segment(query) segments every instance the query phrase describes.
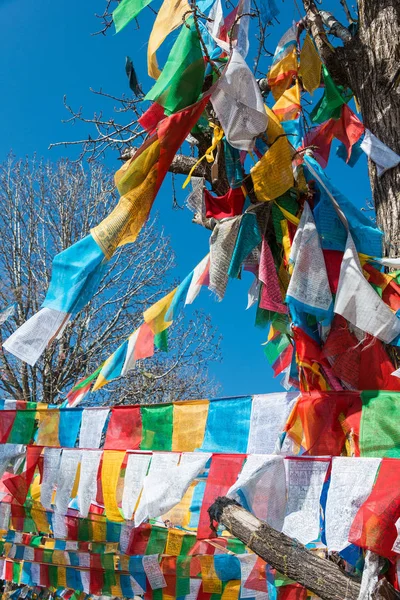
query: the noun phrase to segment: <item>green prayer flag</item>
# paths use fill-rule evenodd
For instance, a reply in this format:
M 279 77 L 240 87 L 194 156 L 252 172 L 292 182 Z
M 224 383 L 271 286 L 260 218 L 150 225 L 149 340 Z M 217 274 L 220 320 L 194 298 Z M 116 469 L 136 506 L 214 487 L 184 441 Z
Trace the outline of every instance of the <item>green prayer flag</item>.
M 150 537 L 147 545 L 145 553 L 146 555 L 157 554 L 163 554 L 165 547 L 168 534 L 168 529 L 164 529 L 153 527 L 151 531 Z
M 12 579 L 13 583 L 15 583 L 19 584 L 20 579 L 21 567 L 22 563 L 16 562 L 14 562 L 13 565 L 13 572 Z
M 352 96 L 352 92 L 346 92 L 343 86 L 338 86 L 335 84 L 326 67 L 323 65 L 322 69 L 325 88 L 323 96 L 311 113 L 311 120 L 316 123 L 321 123 L 330 119 L 331 118 L 336 119 L 340 118 L 341 110 L 342 105 L 348 102 Z
M 197 541 L 196 536 L 192 535 L 184 535 L 182 542 L 182 545 L 180 553 L 181 556 L 187 556 Z
M 48 579 L 49 577 L 50 586 L 56 588 L 58 587 L 58 567 L 54 565 L 47 565 L 48 571 Z
M 150 4 L 151 0 L 122 0 L 113 12 L 113 20 L 117 34 L 120 31 L 133 19 L 149 4 Z
M 190 567 L 192 556 L 183 556 L 181 555 L 177 557 L 176 568 L 176 598 L 188 595 L 190 592 Z
M 155 101 L 163 107 L 167 116 L 195 103 L 202 90 L 204 78 L 204 61 L 200 43 L 192 16 L 181 29 L 180 33 L 173 46 L 160 76 L 144 99 Z
M 142 430 L 142 437 L 140 449 L 144 450 L 163 451 L 171 451 L 172 447 L 173 415 L 173 404 L 167 404 L 160 406 L 149 406 L 151 407 L 141 406 Z
M 87 519 L 78 519 L 78 540 L 81 541 L 90 541 L 91 537 L 91 533 L 90 528 L 91 530 L 90 521 Z
M 397 397 L 397 394 L 389 391 L 361 391 L 362 411 L 360 429 L 360 455 L 364 457 L 400 457 L 400 431 L 398 424 L 400 417 L 400 404 Z
M 7 441 L 8 443 L 21 444 L 29 444 L 33 437 L 35 426 L 35 420 L 36 414 L 34 410 L 17 410 L 15 418 L 11 432 Z
M 154 338 L 154 343 L 155 347 L 161 351 L 166 352 L 168 352 L 168 330 L 166 329 L 161 332 L 157 333 Z
M 272 365 L 286 348 L 287 348 L 290 343 L 289 338 L 285 335 L 280 335 L 275 339 L 271 339 L 264 347 L 264 353 L 270 365 Z

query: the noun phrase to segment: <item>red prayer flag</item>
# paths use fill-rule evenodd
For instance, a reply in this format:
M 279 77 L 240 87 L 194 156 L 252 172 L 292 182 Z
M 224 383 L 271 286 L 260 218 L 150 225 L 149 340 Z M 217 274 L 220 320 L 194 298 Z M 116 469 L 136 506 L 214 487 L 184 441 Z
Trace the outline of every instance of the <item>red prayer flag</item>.
M 151 357 L 154 353 L 154 334 L 149 325 L 145 321 L 140 327 L 134 350 L 134 360 L 142 359 Z
M 204 191 L 204 195 L 206 211 L 206 218 L 214 218 L 218 220 L 229 217 L 240 215 L 243 209 L 245 198 L 242 189 L 239 187 L 234 189 L 230 189 L 225 195 L 217 197 L 213 196 L 206 188 Z
M 396 555 L 391 549 L 397 536 L 397 530 L 395 524 L 400 515 L 400 463 L 399 459 L 383 458 L 381 464 L 375 484 L 369 496 L 357 513 L 352 525 L 349 536 L 349 541 L 363 548 L 368 549 L 382 556 L 393 559 Z
M 139 449 L 142 433 L 142 427 L 140 406 L 128 407 L 113 407 L 111 417 L 107 428 L 107 432 L 105 442 L 104 449 L 124 450 L 129 449 Z
M 0 443 L 6 443 L 9 435 L 12 429 L 16 414 L 16 410 L 1 410 L 0 429 Z
M 198 539 L 203 539 L 216 537 L 216 533 L 211 530 L 208 509 L 219 496 L 224 496 L 228 490 L 235 482 L 241 469 L 246 455 L 237 455 L 213 454 L 208 476 L 203 500 L 201 508 L 197 535 Z
M 5 485 L 16 500 L 22 505 L 24 504 L 31 483 L 42 451 L 42 446 L 28 446 L 27 449 L 25 471 L 21 474 L 10 477 L 4 481 Z

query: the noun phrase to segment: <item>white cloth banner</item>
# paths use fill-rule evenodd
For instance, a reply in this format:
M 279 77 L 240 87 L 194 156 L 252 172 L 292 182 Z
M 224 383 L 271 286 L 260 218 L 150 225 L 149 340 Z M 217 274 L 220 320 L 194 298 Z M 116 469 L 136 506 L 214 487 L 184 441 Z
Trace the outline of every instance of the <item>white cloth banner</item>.
M 87 448 L 95 449 L 100 447 L 102 432 L 109 413 L 109 409 L 84 409 L 82 416 L 81 427 L 79 437 L 79 447 L 89 449 Z
M 198 283 L 200 276 L 203 274 L 209 260 L 209 255 L 207 254 L 198 265 L 194 269 L 192 278 L 186 297 L 185 301 L 185 305 L 192 304 L 197 297 L 202 287 L 202 285 Z
M 47 447 L 44 449 L 43 464 L 43 476 L 40 488 L 40 500 L 43 507 L 48 510 L 51 510 L 52 506 L 52 500 L 53 492 L 58 482 L 58 476 L 62 450 L 59 448 L 53 448 Z
M 144 481 L 142 493 L 137 510 L 134 517 L 135 526 L 139 526 L 146 518 L 155 518 L 163 515 L 180 502 L 192 481 L 202 472 L 212 454 L 206 453 L 183 453 L 178 465 L 179 453 L 162 454 L 161 463 L 159 453 L 154 453 L 149 472 Z
M 287 479 L 288 497 L 287 501 L 286 514 L 283 527 L 283 532 L 289 536 L 297 540 L 303 544 L 307 544 L 312 542 L 318 540 L 320 532 L 320 498 L 327 471 L 331 460 L 285 459 Z
M 63 449 L 59 470 L 56 493 L 55 506 L 56 511 L 60 514 L 66 514 L 71 498 L 71 493 L 74 485 L 77 469 L 81 459 L 81 451 L 73 449 Z
M 139 333 L 140 328 L 139 328 L 129 336 L 128 341 L 128 347 L 123 367 L 121 372 L 121 376 L 126 376 L 127 373 L 134 368 L 136 362 L 134 358 L 134 351 Z
M 332 305 L 332 297 L 323 254 L 319 236 L 311 210 L 307 202 L 305 202 L 303 212 L 293 242 L 290 259 L 294 264 L 293 272 L 289 284 L 287 291 L 287 296 L 292 297 L 303 305 L 314 308 L 318 311 L 328 312 Z
M 253 150 L 255 138 L 267 130 L 268 118 L 264 106 L 264 102 L 257 82 L 253 74 L 238 50 L 233 49 L 231 58 L 228 65 L 219 80 L 216 89 L 211 97 L 211 102 L 223 129 L 227 140 L 233 147 L 243 150 L 249 151 Z
M 241 579 L 240 598 L 254 598 L 254 590 L 244 587 L 245 584 L 251 573 L 258 558 L 256 554 L 238 554 L 237 557 L 240 561 Z
M 141 492 L 143 486 L 143 482 L 146 475 L 151 458 L 151 455 L 139 454 L 129 454 L 128 456 L 124 482 L 124 487 L 122 499 L 122 512 L 125 519 L 129 520 L 131 519 Z
M 220 301 L 224 296 L 228 280 L 228 272 L 236 242 L 241 222 L 241 216 L 231 218 L 227 218 L 217 222 L 210 237 L 210 266 L 209 277 L 210 283 L 208 288 L 215 293 Z
M 326 540 L 329 551 L 335 551 L 339 552 L 349 545 L 348 538 L 350 529 L 357 512 L 369 495 L 372 489 L 376 474 L 381 462 L 381 458 L 355 458 L 337 457 L 332 459 L 332 467 L 331 478 L 327 498 L 325 521 Z
M 397 166 L 400 162 L 400 156 L 392 150 L 385 144 L 378 139 L 370 130 L 366 129 L 364 138 L 360 146 L 367 155 L 376 165 L 378 177 L 380 177 L 388 170 Z
M 297 392 L 264 394 L 253 396 L 251 412 L 250 426 L 247 450 L 247 454 L 271 454 L 279 452 L 279 437 L 284 431 L 286 422 L 293 407 L 299 395 Z
M 21 326 L 4 342 L 3 347 L 9 352 L 21 360 L 33 367 L 49 343 L 56 338 L 60 331 L 64 329 L 70 317 L 68 313 L 47 308 L 43 308 L 36 313 Z
M 356 248 L 350 233 L 348 233 L 346 247 L 341 266 L 340 275 L 334 308 L 334 312 L 341 315 L 358 328 L 378 338 L 386 343 L 390 343 L 400 332 L 400 320 L 382 300 L 363 275 Z
M 248 456 L 245 464 L 237 480 L 229 490 L 226 495 L 237 500 L 241 504 L 246 503 L 250 511 L 258 518 L 266 522 L 272 527 L 278 531 L 282 530 L 286 509 L 286 478 L 284 460 L 282 456 L 274 455 L 269 456 L 253 454 Z
M 255 278 L 248 291 L 248 300 L 246 310 L 247 310 L 257 303 L 259 296 L 260 289 L 261 285 L 261 282 L 256 278 Z
M 99 466 L 102 455 L 102 450 L 93 450 L 83 452 L 82 455 L 79 484 L 78 485 L 77 497 L 79 510 L 81 516 L 86 518 L 88 515 L 91 503 L 95 500 L 97 489 L 97 478 Z
M 167 586 L 165 579 L 159 564 L 158 558 L 159 554 L 154 554 L 152 555 L 147 555 L 143 556 L 142 561 L 143 567 L 150 585 L 153 590 L 163 588 Z
M 24 456 L 26 451 L 26 446 L 19 444 L 0 444 L 0 480 L 4 474 L 15 459 L 19 457 Z M 1 417 L 1 411 L 0 413 L 0 419 Z

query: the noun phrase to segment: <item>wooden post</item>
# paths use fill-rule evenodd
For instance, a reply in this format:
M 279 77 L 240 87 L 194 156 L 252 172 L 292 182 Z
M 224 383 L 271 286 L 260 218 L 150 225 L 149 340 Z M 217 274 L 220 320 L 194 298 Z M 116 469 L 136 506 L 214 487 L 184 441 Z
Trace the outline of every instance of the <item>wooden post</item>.
M 317 595 L 323 600 L 359 600 L 360 586 L 359 582 L 342 571 L 339 566 L 329 560 L 321 558 L 301 544 L 284 534 L 277 531 L 251 514 L 231 499 L 225 498 L 217 498 L 214 504 L 209 508 L 210 521 L 222 523 L 230 533 L 242 541 L 249 548 L 279 572 L 302 585 Z M 379 583 L 373 595 L 373 600 L 398 600 L 400 595 L 387 580 L 383 579 Z

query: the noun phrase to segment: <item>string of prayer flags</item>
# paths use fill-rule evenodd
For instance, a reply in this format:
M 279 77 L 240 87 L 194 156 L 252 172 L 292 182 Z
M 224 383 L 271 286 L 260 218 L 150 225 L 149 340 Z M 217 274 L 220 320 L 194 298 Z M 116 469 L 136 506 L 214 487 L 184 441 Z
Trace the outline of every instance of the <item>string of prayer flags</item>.
M 133 369 L 137 360 L 151 357 L 154 352 L 154 345 L 157 345 L 157 340 L 170 326 L 176 316 L 177 309 L 181 301 L 185 300 L 185 305 L 192 303 L 197 296 L 203 284 L 207 284 L 207 279 L 209 264 L 208 254 L 183 281 L 180 285 L 145 311 L 143 315 L 144 323 L 125 340 L 113 354 L 94 372 L 98 374 L 92 391 L 96 391 L 111 381 L 121 376 L 126 376 L 129 371 Z M 84 381 L 85 385 L 90 384 L 92 380 L 87 377 Z M 82 384 L 76 386 L 77 391 Z M 74 386 L 72 393 L 76 390 Z
M 107 264 L 118 246 L 133 242 L 136 238 L 148 217 L 152 204 L 176 152 L 201 115 L 208 100 L 207 95 L 192 106 L 164 119 L 159 126 L 156 134 L 149 138 L 130 160 L 126 162 L 116 174 L 115 179 L 121 198 L 114 210 L 96 227 L 91 230 L 91 234 L 56 256 L 53 262 L 52 278 L 42 309 L 15 331 L 4 344 L 4 348 L 29 364 L 34 365 L 49 343 L 57 336 L 61 335 L 70 318 L 78 312 L 90 301 L 97 289 Z
M 172 48 L 161 74 L 153 87 L 146 95 L 145 100 L 152 100 L 164 107 L 165 113 L 169 115 L 194 103 L 200 97 L 204 78 L 204 61 L 200 43 L 194 22 L 191 16 L 182 28 L 178 37 Z

